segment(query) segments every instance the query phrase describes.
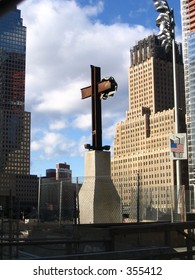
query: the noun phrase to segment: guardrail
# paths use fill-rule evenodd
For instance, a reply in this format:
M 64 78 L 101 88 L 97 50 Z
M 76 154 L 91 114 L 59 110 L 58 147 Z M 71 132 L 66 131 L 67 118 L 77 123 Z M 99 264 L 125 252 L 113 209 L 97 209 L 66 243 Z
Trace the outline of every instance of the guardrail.
M 14 258 L 22 259 L 22 255 L 20 255 L 20 250 L 23 249 L 24 254 L 27 247 L 31 246 L 36 252 L 36 248 L 46 246 L 45 248 L 49 252 L 45 255 L 33 255 L 33 253 L 27 250 L 28 259 L 101 259 L 192 259 L 195 254 L 194 245 L 195 247 L 195 221 L 188 222 L 170 223 L 170 222 L 122 224 L 93 224 L 77 225 L 73 226 L 75 230 L 79 235 L 74 238 L 53 238 L 47 239 L 39 238 L 16 238 L 11 240 L 8 238 L 0 238 L 0 248 L 1 254 L 6 247 L 8 252 L 13 251 L 13 248 L 18 248 L 18 254 L 11 257 Z M 102 235 L 98 238 L 93 236 L 94 230 L 101 230 Z M 88 232 L 88 237 L 84 236 L 86 231 Z M 52 254 L 52 250 L 56 250 L 54 255 Z M 10 258 L 9 254 L 5 257 Z M 61 254 L 58 253 L 61 249 Z

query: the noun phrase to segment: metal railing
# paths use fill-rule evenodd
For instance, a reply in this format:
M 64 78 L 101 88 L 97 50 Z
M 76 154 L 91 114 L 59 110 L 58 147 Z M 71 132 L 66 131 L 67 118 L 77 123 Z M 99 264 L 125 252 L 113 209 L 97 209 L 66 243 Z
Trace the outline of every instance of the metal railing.
M 186 212 L 193 212 L 192 206 L 194 193 L 191 189 L 187 191 L 183 185 L 180 188 L 179 194 L 175 195 L 178 188 L 171 186 L 158 186 L 154 187 L 132 186 L 130 182 L 126 178 L 113 183 L 116 189 L 120 200 L 120 210 L 117 206 L 115 211 L 120 211 L 121 222 L 161 221 L 169 221 L 173 222 L 178 221 L 186 221 Z M 81 202 L 79 202 L 79 193 L 82 187 L 84 181 L 89 185 L 88 189 L 85 193 L 85 208 L 91 208 L 92 198 L 96 199 L 94 190 L 92 184 L 94 184 L 94 178 L 76 177 L 78 178 L 73 178 L 71 182 L 66 180 L 40 180 L 39 190 L 38 205 L 36 210 L 25 217 L 28 218 L 38 218 L 38 221 L 42 222 L 47 221 L 55 221 L 59 223 L 80 224 L 79 206 Z M 107 185 L 110 181 L 105 177 L 98 178 L 102 194 L 109 203 L 111 198 L 106 191 Z M 107 215 L 103 208 L 101 208 L 97 211 L 101 211 L 100 215 Z M 101 189 L 101 181 L 103 186 Z
M 195 244 L 194 232 L 195 226 L 195 221 L 188 222 L 170 223 L 165 222 L 120 224 L 72 225 L 69 237 L 67 234 L 68 226 L 50 224 L 32 227 L 30 236 L 26 238 L 17 237 L 12 236 L 12 239 L 8 238 L 3 234 L 0 239 L 0 259 L 64 259 L 143 259 L 192 259 L 195 254 L 194 248 Z

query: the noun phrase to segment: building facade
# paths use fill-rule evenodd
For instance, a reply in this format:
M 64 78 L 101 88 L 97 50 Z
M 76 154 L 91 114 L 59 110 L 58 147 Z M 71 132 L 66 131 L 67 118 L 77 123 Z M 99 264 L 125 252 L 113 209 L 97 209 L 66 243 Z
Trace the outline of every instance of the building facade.
M 71 182 L 72 180 L 72 170 L 70 169 L 70 165 L 66 163 L 57 163 L 56 165 L 56 169 L 47 169 L 46 172 L 46 178 L 55 178 L 57 180 L 62 180 L 60 179 L 65 180 Z
M 21 205 L 30 205 L 29 202 L 35 203 L 35 197 L 37 201 L 37 177 L 30 175 L 30 129 L 31 117 L 30 113 L 25 111 L 25 75 L 26 53 L 26 27 L 23 25 L 23 21 L 20 14 L 20 10 L 15 8 L 0 17 L 0 204 L 2 208 L 7 208 L 8 201 L 10 201 L 10 196 Z
M 153 35 L 141 41 L 131 49 L 131 64 L 129 70 L 129 110 L 126 114 L 126 120 L 117 124 L 114 142 L 114 147 L 113 156 L 111 164 L 112 177 L 117 187 L 122 200 L 123 205 L 131 204 L 132 194 L 131 188 L 135 190 L 138 183 L 141 187 L 151 190 L 148 194 L 153 205 L 158 205 L 159 199 L 163 205 L 171 203 L 169 194 L 169 202 L 164 198 L 168 188 L 174 192 L 174 186 L 176 185 L 175 162 L 170 160 L 169 134 L 174 133 L 175 129 L 173 78 L 173 74 L 172 57 L 171 53 L 166 53 L 157 37 Z M 179 44 L 176 49 L 178 97 L 180 111 L 179 116 L 179 132 L 185 132 L 185 107 L 184 82 L 182 56 Z M 187 185 L 187 178 L 186 169 L 182 165 L 182 184 Z M 161 192 L 159 195 L 159 187 L 161 187 Z
M 188 149 L 189 181 L 189 185 L 190 189 L 194 192 L 195 176 L 195 87 L 194 83 L 195 79 L 195 0 L 181 0 L 182 27 L 183 52 L 184 54 L 184 67 L 185 83 L 186 105 L 186 115 L 187 131 Z
M 77 218 L 77 198 L 78 192 L 81 186 L 80 184 L 72 182 L 72 170 L 70 169 L 70 165 L 64 162 L 64 163 L 56 163 L 56 169 L 52 168 L 46 170 L 46 176 L 41 178 L 40 183 L 40 219 L 45 220 L 58 220 L 61 222 L 76 222 Z

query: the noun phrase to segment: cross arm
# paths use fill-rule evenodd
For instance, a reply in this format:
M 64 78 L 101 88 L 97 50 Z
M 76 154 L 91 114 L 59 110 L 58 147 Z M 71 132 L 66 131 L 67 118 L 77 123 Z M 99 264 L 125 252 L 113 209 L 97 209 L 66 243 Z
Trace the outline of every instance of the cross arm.
M 115 86 L 112 81 L 108 80 L 104 81 L 103 81 L 99 83 L 98 84 L 98 92 L 99 94 L 104 93 L 108 91 L 113 91 L 115 90 Z M 89 87 L 82 88 L 81 91 L 82 99 L 84 99 L 92 96 L 92 86 L 87 86 Z

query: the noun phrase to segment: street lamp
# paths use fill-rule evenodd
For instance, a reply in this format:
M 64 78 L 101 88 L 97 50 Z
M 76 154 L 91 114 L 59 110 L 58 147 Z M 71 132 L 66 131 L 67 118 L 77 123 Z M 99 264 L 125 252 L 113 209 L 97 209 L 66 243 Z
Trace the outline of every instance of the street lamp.
M 173 9 L 170 9 L 166 0 L 153 0 L 154 2 L 154 6 L 156 7 L 156 11 L 160 13 L 156 20 L 156 24 L 160 29 L 160 33 L 159 31 L 158 37 L 162 42 L 162 46 L 165 47 L 166 52 L 168 52 L 172 46 L 174 40 L 174 46 L 175 44 L 175 29 L 174 14 Z
M 160 28 L 160 32 L 157 36 L 160 41 L 161 39 L 161 44 L 164 48 L 165 46 L 165 51 L 167 52 L 172 49 L 173 72 L 173 76 L 174 96 L 175 118 L 175 134 L 179 133 L 178 116 L 178 105 L 177 86 L 176 65 L 175 43 L 175 28 L 174 13 L 173 9 L 170 9 L 167 1 L 165 0 L 153 0 L 156 11 L 160 13 L 156 20 L 156 26 Z M 180 167 L 180 160 L 176 160 L 176 170 L 177 194 L 179 194 L 179 188 L 181 184 Z

